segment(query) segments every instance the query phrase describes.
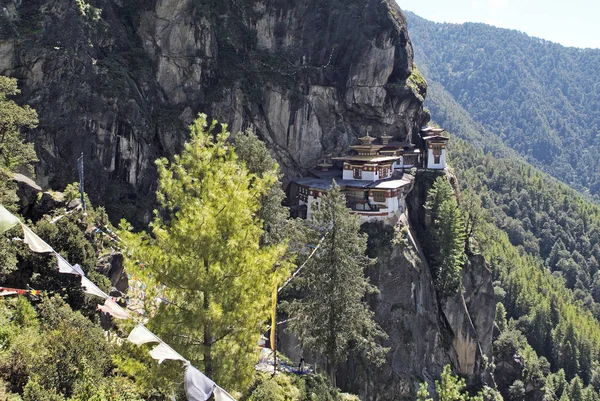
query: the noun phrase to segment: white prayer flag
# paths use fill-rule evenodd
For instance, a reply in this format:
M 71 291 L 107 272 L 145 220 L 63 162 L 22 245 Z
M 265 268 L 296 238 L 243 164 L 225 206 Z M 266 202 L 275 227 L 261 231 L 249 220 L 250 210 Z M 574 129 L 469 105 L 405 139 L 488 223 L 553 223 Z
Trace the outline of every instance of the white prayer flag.
M 77 264 L 73 266 L 68 263 L 64 258 L 57 253 L 56 254 L 56 255 L 58 263 L 58 269 L 59 273 L 74 274 L 83 276 L 85 274 L 84 273 L 80 266 Z
M 25 225 L 21 223 L 24 233 L 24 241 L 29 247 L 31 251 L 39 253 L 45 253 L 54 252 L 54 250 L 45 242 L 40 238 L 30 229 Z
M 232 396 L 220 387 L 217 385 L 214 390 L 214 397 L 215 401 L 236 401 Z
M 109 314 L 114 317 L 120 319 L 127 319 L 131 317 L 128 311 L 118 305 L 115 301 L 110 298 L 107 298 L 104 305 L 97 305 L 97 309 Z
M 84 276 L 81 276 L 81 285 L 83 289 L 83 291 L 89 294 L 95 295 L 105 299 L 109 296 L 105 293 L 92 282 Z
M 190 365 L 187 366 L 185 374 L 185 382 L 187 401 L 205 401 L 209 399 L 216 385 L 214 382 L 197 369 Z
M 134 344 L 139 345 L 150 342 L 160 342 L 162 341 L 158 338 L 150 331 L 144 326 L 140 324 L 133 329 L 130 333 L 127 339 L 130 342 Z
M 150 354 L 153 359 L 157 360 L 160 365 L 164 360 L 170 359 L 168 360 L 177 360 L 186 361 L 186 359 L 184 358 L 163 342 L 155 347 L 154 349 L 150 351 Z
M 0 296 L 4 296 L 15 295 L 19 293 L 15 291 L 13 291 L 5 290 L 1 290 L 0 292 Z
M 0 206 L 0 234 L 19 224 L 20 220 L 1 205 Z
M 85 274 L 82 269 L 80 265 L 78 264 L 76 264 L 72 266 L 76 273 L 82 276 L 85 275 Z

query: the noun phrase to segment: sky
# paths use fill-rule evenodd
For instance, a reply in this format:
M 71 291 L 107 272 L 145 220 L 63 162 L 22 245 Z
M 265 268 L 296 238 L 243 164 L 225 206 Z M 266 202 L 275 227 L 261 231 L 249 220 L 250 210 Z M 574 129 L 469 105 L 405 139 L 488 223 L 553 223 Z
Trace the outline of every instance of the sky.
M 518 30 L 524 32 L 530 36 L 541 38 L 567 46 L 571 46 L 583 48 L 600 48 L 600 0 L 570 0 L 566 1 L 550 0 L 396 0 L 401 8 L 412 12 L 426 19 L 438 22 L 460 23 L 467 22 L 481 22 L 499 27 Z

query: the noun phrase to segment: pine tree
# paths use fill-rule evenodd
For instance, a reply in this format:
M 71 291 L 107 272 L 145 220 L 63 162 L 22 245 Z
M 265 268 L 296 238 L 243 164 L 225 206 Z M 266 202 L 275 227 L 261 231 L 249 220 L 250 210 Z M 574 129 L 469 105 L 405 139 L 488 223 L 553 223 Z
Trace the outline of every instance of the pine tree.
M 367 235 L 359 233 L 360 221 L 346 206 L 346 201 L 338 186 L 334 183 L 330 190 L 322 199 L 319 210 L 315 212 L 312 222 L 314 226 L 312 236 L 315 246 L 319 241 L 320 236 L 324 236 L 321 246 L 306 266 L 297 280 L 302 298 L 291 301 L 287 308 L 293 319 L 290 324 L 291 329 L 298 335 L 304 346 L 325 357 L 327 361 L 327 369 L 331 382 L 335 385 L 335 373 L 338 364 L 346 360 L 350 350 L 360 353 L 369 361 L 378 364 L 382 363 L 386 350 L 375 342 L 377 338 L 382 338 L 386 335 L 373 320 L 373 314 L 364 300 L 365 294 L 377 291 L 364 276 L 364 269 L 374 262 L 365 255 L 367 243 Z
M 429 220 L 428 229 L 430 233 L 430 239 L 427 244 L 429 255 L 428 259 L 431 267 L 438 296 L 443 299 L 456 293 L 460 289 L 461 281 L 461 272 L 464 254 L 465 229 L 461 214 L 453 191 L 445 177 L 438 177 L 429 192 L 427 201 L 425 206 Z
M 260 175 L 251 174 L 239 160 L 228 140 L 229 135 L 224 126 L 214 139 L 215 122 L 208 128 L 205 115 L 201 115 L 191 127 L 191 138 L 185 145 L 183 152 L 170 163 L 165 159 L 158 160 L 159 185 L 157 195 L 161 207 L 151 225 L 151 234 L 123 233 L 132 257 L 130 269 L 138 259 L 145 269 L 136 269 L 141 277 L 151 276 L 154 291 L 147 291 L 147 298 L 159 293 L 166 300 L 153 311 L 151 302 L 145 303 L 151 319 L 148 326 L 207 375 L 226 388 L 244 390 L 252 376 L 253 365 L 256 361 L 256 345 L 268 315 L 273 275 L 285 273 L 273 268 L 284 251 L 284 246 L 261 246 L 260 242 L 263 235 L 262 222 L 258 216 L 261 198 L 275 182 L 277 176 L 267 171 Z
M 0 203 L 5 205 L 16 202 L 15 188 L 11 184 L 11 178 L 10 174 L 20 168 L 31 169 L 31 163 L 37 160 L 33 145 L 33 143 L 25 143 L 21 130 L 23 128 L 34 128 L 38 123 L 36 111 L 27 106 L 20 106 L 8 97 L 17 95 L 20 91 L 17 87 L 17 79 L 0 76 Z
M 264 221 L 264 226 L 263 243 L 269 245 L 283 242 L 293 236 L 290 232 L 293 230 L 294 221 L 289 219 L 290 216 L 289 209 L 283 205 L 286 195 L 282 188 L 280 180 L 275 180 L 262 197 L 259 212 L 259 217 Z M 239 158 L 245 165 L 251 173 L 261 177 L 265 174 L 278 174 L 279 170 L 279 166 L 269 153 L 265 145 L 254 132 L 249 130 L 243 134 L 238 134 L 235 139 L 235 151 Z

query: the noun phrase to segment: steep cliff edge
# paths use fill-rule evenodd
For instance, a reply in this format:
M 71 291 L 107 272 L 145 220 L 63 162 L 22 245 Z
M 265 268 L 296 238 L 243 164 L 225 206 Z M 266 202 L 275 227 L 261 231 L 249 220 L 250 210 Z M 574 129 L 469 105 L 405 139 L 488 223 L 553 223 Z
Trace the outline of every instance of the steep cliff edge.
M 106 205 L 113 219 L 126 216 L 140 222 L 148 221 L 155 180 L 154 158 L 178 152 L 185 138 L 185 127 L 198 112 L 205 112 L 230 126 L 232 133 L 251 127 L 266 141 L 288 176 L 297 175 L 325 155 L 334 155 L 346 149 L 370 125 L 372 134 L 388 133 L 402 139 L 410 136 L 429 119 L 422 104 L 427 86 L 413 73 L 412 50 L 403 14 L 393 1 L 367 0 L 300 0 L 293 3 L 275 0 L 158 0 L 146 2 L 133 0 L 34 0 L 26 1 L 0 0 L 0 74 L 16 76 L 23 88 L 22 101 L 32 104 L 40 114 L 40 126 L 32 133 L 40 160 L 37 180 L 45 187 L 59 188 L 76 179 L 75 160 L 83 152 L 88 178 L 86 188 L 95 204 Z
M 408 197 L 408 209 L 399 219 L 397 227 L 380 223 L 364 223 L 362 229 L 368 236 L 368 252 L 370 257 L 377 258 L 377 263 L 366 272 L 380 293 L 369 297 L 368 301 L 375 314 L 376 321 L 389 336 L 384 345 L 390 348 L 383 366 L 379 368 L 363 361 L 360 356 L 352 356 L 339 370 L 336 383 L 345 391 L 358 394 L 363 401 L 414 400 L 420 383 L 426 380 L 433 394 L 435 380 L 439 378 L 445 365 L 450 364 L 456 374 L 466 378 L 469 386 L 479 389 L 482 385 L 495 386 L 488 362 L 492 362 L 492 331 L 496 305 L 493 292 L 492 275 L 483 257 L 479 255 L 468 255 L 462 270 L 462 287 L 459 293 L 443 299 L 438 296 L 426 254 L 421 245 L 428 234 L 424 208 L 428 193 L 436 178 L 444 172 L 420 171 L 416 174 L 415 184 Z M 302 351 L 297 340 L 285 332 L 279 343 L 285 353 L 297 361 L 302 356 L 312 362 L 325 363 L 317 357 Z

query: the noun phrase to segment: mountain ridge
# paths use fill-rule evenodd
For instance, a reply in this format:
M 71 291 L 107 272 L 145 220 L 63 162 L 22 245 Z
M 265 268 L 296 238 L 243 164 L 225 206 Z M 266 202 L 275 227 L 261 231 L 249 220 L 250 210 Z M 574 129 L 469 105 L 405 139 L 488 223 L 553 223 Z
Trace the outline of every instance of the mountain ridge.
M 407 12 L 417 66 L 428 72 L 424 75 L 431 82 L 439 82 L 474 119 L 489 131 L 497 134 L 504 142 L 531 163 L 582 192 L 587 192 L 596 199 L 600 189 L 597 172 L 600 167 L 592 149 L 600 148 L 600 98 L 597 94 L 600 84 L 594 70 L 600 57 L 600 50 L 569 48 L 548 41 L 533 39 L 521 32 L 494 27 L 481 23 L 447 24 L 431 22 Z M 429 104 L 434 115 L 437 111 L 429 96 Z M 437 121 L 443 126 L 446 122 L 438 116 Z

